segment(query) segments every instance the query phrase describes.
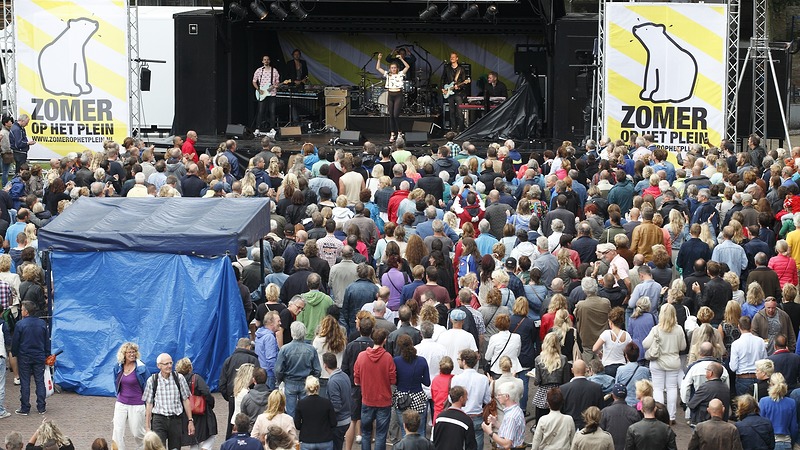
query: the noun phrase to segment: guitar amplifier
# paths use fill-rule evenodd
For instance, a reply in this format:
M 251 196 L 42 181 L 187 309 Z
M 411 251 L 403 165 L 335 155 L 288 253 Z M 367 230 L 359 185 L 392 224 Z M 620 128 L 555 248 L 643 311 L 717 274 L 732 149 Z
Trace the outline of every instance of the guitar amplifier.
M 348 124 L 347 119 L 351 111 L 351 104 L 349 96 L 349 90 L 346 88 L 332 87 L 325 87 L 325 125 L 334 127 L 340 130 L 346 130 Z

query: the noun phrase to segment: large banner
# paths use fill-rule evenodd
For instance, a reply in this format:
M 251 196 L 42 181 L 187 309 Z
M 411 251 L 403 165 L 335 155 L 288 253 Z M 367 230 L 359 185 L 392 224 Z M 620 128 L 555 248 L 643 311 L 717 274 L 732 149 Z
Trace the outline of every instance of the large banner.
M 721 4 L 637 3 L 610 3 L 606 4 L 606 26 L 604 71 L 605 81 L 604 134 L 613 139 L 628 141 L 633 137 L 644 134 L 652 134 L 657 145 L 668 150 L 684 150 L 694 143 L 719 143 L 725 131 L 726 86 L 727 8 Z
M 129 66 L 127 12 L 126 2 L 121 0 L 30 0 L 15 3 L 15 43 L 17 94 L 17 115 L 28 114 L 31 120 L 27 128 L 28 137 L 37 143 L 30 148 L 29 158 L 49 158 L 87 149 L 102 150 L 103 140 L 111 139 L 120 142 L 129 134 L 128 71 Z

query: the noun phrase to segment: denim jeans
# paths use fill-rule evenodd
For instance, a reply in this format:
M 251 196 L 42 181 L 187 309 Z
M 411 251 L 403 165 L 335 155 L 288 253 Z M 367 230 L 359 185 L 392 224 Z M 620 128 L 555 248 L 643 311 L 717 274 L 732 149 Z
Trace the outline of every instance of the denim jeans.
M 774 450 L 792 450 L 792 443 L 790 442 L 780 442 L 776 441 L 775 444 Z
M 333 441 L 325 441 L 327 442 L 316 443 L 312 443 L 300 442 L 300 450 L 333 450 L 334 446 Z
M 526 374 L 529 372 L 529 368 L 521 371 L 516 376 L 523 381 L 523 390 L 519 405 L 523 411 L 523 413 L 527 413 L 528 400 L 529 378 Z
M 270 391 L 274 390 L 276 386 L 276 380 L 274 374 L 273 376 L 269 376 L 268 374 L 266 384 Z
M 483 422 L 483 418 L 479 414 L 479 416 L 472 418 L 475 431 L 475 436 L 477 444 L 477 449 L 483 449 L 484 443 L 484 433 L 481 425 Z
M 304 382 L 298 381 L 292 381 L 284 380 L 285 385 L 286 407 L 286 414 L 294 417 L 297 402 L 306 397 Z
M 403 425 L 403 420 L 402 416 L 403 412 L 396 408 L 393 408 L 397 420 L 400 428 L 401 434 L 401 438 L 405 437 L 405 429 Z M 420 416 L 419 434 L 422 436 L 425 436 L 426 425 L 427 415 L 427 407 L 425 411 Z
M 748 393 L 752 395 L 753 393 L 753 385 L 758 381 L 754 378 L 744 378 L 736 377 L 735 383 L 736 391 L 736 395 L 742 395 Z
M 361 429 L 362 435 L 361 450 L 371 450 L 371 445 L 373 421 L 375 424 L 375 431 L 376 433 L 374 450 L 386 450 L 386 442 L 391 415 L 392 406 L 382 407 L 373 407 L 362 404 L 361 421 Z
M 7 358 L 0 358 L 0 415 L 3 415 L 6 411 L 4 407 L 5 403 L 5 394 L 6 374 L 7 370 L 6 365 Z
M 20 401 L 21 405 L 20 409 L 24 412 L 29 412 L 31 408 L 30 399 L 30 392 L 31 376 L 33 376 L 36 386 L 36 397 L 37 411 L 42 412 L 46 411 L 46 390 L 44 382 L 44 360 L 40 359 L 33 359 L 20 356 L 18 359 L 18 367 L 20 378 L 20 392 L 21 396 Z

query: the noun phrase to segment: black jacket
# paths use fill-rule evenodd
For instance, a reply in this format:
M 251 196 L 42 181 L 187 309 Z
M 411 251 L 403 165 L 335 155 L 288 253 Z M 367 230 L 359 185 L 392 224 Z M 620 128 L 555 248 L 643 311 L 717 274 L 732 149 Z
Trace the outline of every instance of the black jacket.
M 225 360 L 220 374 L 219 383 L 219 390 L 226 401 L 232 401 L 233 387 L 237 369 L 245 363 L 251 363 L 260 368 L 257 355 L 252 350 L 241 348 L 236 348 L 233 354 Z
M 591 406 L 595 406 L 599 408 L 603 407 L 603 395 L 601 386 L 585 378 L 577 378 L 560 386 L 564 400 L 562 409 L 562 413 L 572 416 L 575 423 L 576 429 L 581 429 L 586 425 L 582 417 L 582 412 Z
M 423 189 L 426 194 L 431 194 L 435 197 L 437 201 L 443 199 L 443 192 L 444 186 L 442 180 L 435 174 L 426 174 L 417 181 L 417 187 Z
M 774 433 L 772 424 L 769 420 L 755 413 L 753 413 L 734 423 L 739 433 L 743 448 L 750 450 L 774 450 Z
M 626 435 L 625 450 L 677 450 L 675 433 L 670 426 L 654 418 L 644 418 L 644 419 L 630 426 Z
M 691 411 L 691 422 L 695 424 L 709 420 L 710 416 L 707 410 L 710 401 L 716 398 L 722 402 L 725 407 L 723 420 L 727 421 L 730 409 L 730 389 L 724 382 L 718 379 L 708 380 L 699 387 L 686 405 Z

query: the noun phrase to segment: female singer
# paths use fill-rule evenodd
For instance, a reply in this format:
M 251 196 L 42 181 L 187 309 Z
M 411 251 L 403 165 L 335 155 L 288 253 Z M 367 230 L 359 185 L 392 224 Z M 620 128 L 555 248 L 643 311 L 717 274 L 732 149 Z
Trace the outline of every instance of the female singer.
M 385 87 L 388 91 L 388 99 L 387 103 L 389 116 L 389 127 L 391 132 L 389 141 L 393 143 L 397 137 L 401 134 L 399 126 L 399 117 L 402 109 L 403 95 L 403 88 L 405 75 L 409 69 L 409 65 L 405 60 L 402 54 L 398 53 L 398 59 L 404 64 L 404 69 L 400 71 L 398 65 L 395 63 L 390 64 L 388 73 L 381 66 L 382 53 L 379 52 L 376 63 L 376 70 L 386 79 L 385 83 Z

